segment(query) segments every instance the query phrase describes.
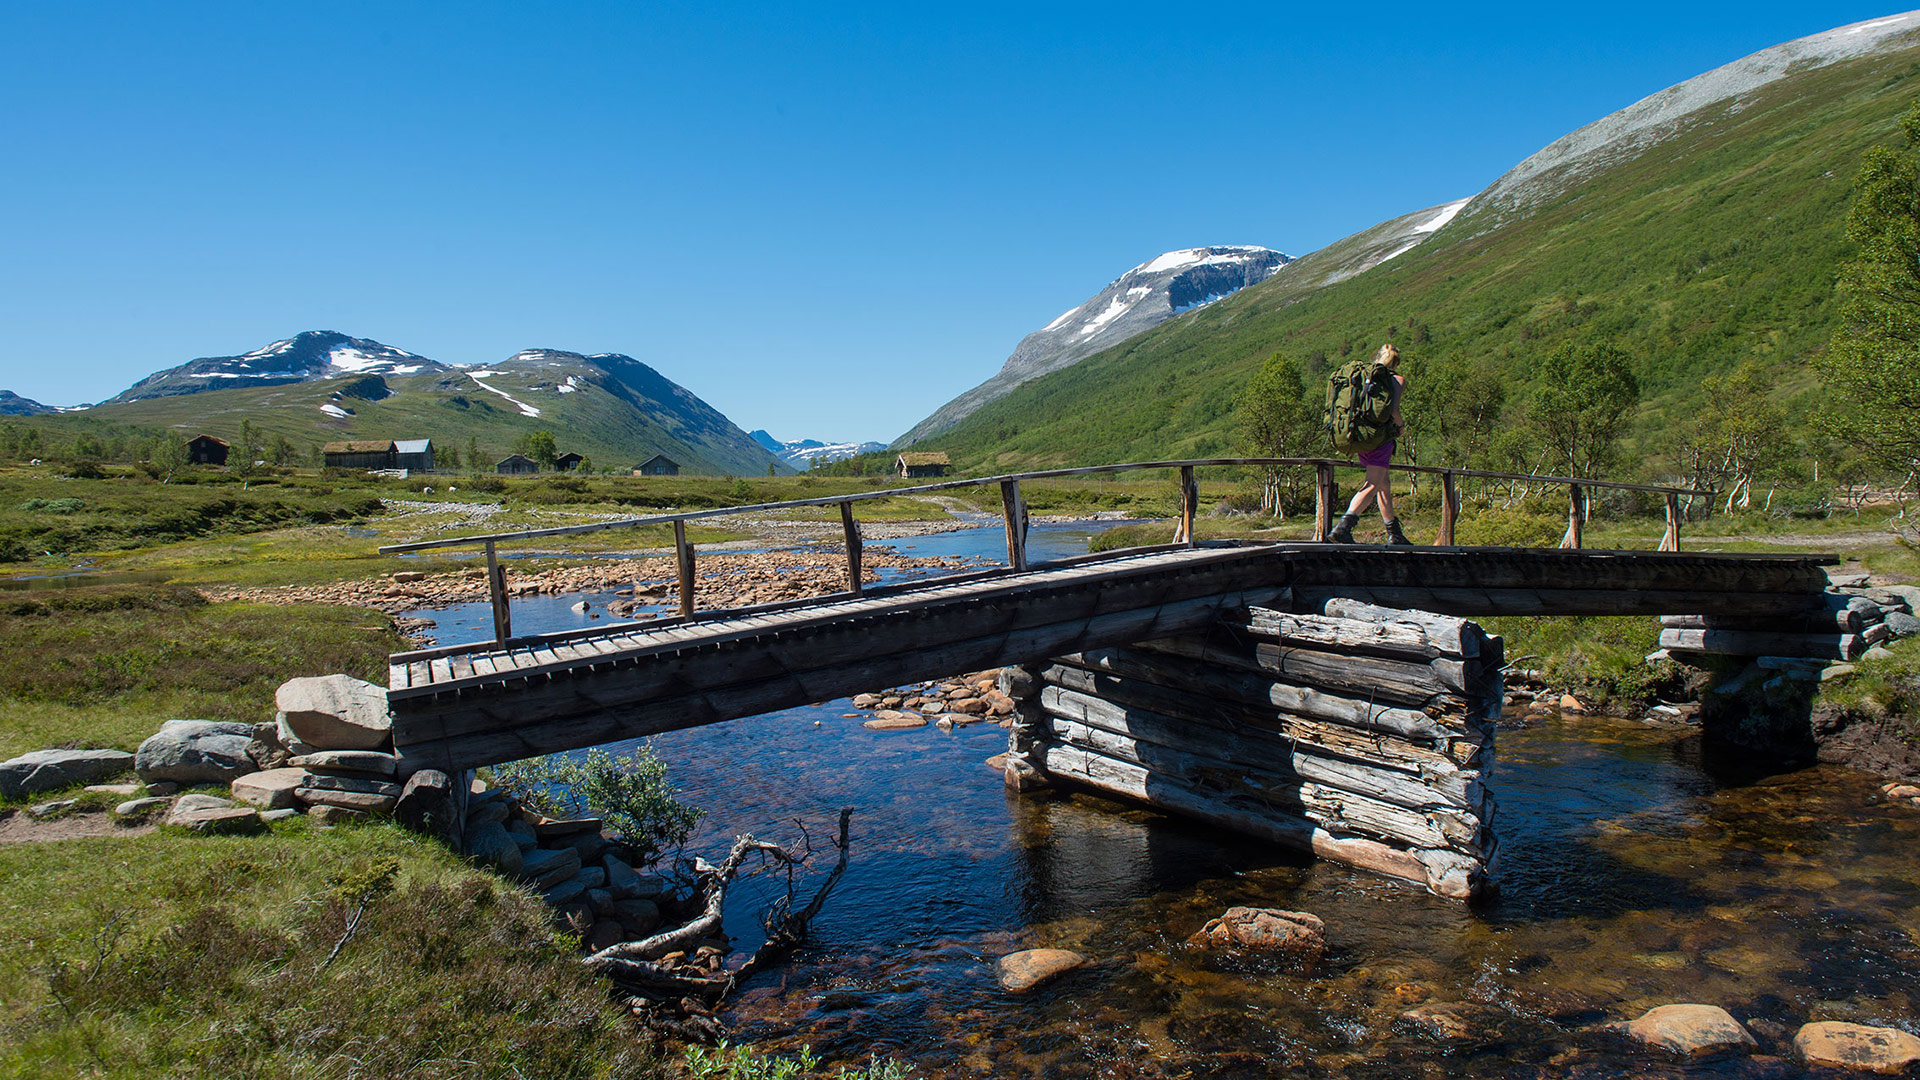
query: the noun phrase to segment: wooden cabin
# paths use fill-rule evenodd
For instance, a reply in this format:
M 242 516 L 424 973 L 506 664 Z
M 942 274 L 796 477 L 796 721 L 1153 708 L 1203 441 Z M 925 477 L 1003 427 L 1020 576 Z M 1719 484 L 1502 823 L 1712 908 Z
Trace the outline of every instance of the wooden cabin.
M 394 442 L 395 451 L 393 467 L 414 472 L 430 472 L 434 470 L 434 451 L 430 438 L 416 440 L 398 440 Z
M 513 454 L 496 463 L 496 473 L 504 475 L 515 475 L 536 474 L 539 470 L 539 465 L 534 460 L 519 454 Z
M 899 455 L 896 462 L 897 476 L 908 479 L 944 477 L 948 475 L 951 463 L 947 452 L 904 452 Z
M 227 461 L 231 445 L 224 440 L 205 434 L 199 434 L 186 442 L 188 460 L 190 464 L 224 466 Z
M 632 471 L 632 476 L 669 476 L 678 475 L 680 471 L 680 465 L 663 455 L 657 454 L 634 467 Z
M 389 469 L 397 467 L 395 463 L 396 453 L 394 441 L 363 440 L 326 443 L 322 448 L 324 463 L 327 468 L 366 469 Z
M 585 459 L 583 455 L 576 452 L 569 452 L 556 458 L 555 467 L 558 471 L 572 471 L 579 467 Z

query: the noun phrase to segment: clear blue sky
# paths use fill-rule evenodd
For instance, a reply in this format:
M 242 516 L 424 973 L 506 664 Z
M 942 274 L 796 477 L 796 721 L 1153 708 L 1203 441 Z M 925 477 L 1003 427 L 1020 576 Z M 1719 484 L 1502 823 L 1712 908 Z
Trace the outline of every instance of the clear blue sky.
M 1471 194 L 1547 142 L 1646 95 L 1755 50 L 1891 10 L 1859 3 L 1545 4 L 1467 10 L 1457 5 L 1120 4 L 29 3 L 0 4 L 0 386 L 55 405 L 103 399 L 150 372 L 199 356 L 241 353 L 304 329 L 339 329 L 454 363 L 496 361 L 526 346 L 630 353 L 708 400 L 741 425 L 787 438 L 888 439 L 996 370 L 1019 340 L 1133 265 L 1175 247 L 1252 242 L 1299 255 L 1383 219 Z

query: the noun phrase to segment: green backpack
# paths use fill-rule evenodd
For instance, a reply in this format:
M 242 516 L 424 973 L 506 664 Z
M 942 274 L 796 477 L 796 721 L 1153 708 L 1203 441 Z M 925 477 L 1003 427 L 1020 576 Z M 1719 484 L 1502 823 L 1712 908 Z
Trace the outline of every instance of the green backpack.
M 1362 452 L 1376 449 L 1396 437 L 1400 429 L 1391 419 L 1395 394 L 1394 375 L 1389 365 L 1373 360 L 1354 360 L 1340 367 L 1329 377 L 1324 424 L 1334 447 L 1341 452 Z

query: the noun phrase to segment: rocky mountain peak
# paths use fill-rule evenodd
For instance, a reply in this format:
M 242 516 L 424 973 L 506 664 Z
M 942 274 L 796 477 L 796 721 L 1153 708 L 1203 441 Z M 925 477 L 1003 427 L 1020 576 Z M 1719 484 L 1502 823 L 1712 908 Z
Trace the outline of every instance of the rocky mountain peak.
M 202 357 L 146 377 L 111 400 L 111 404 L 246 386 L 265 386 L 368 375 L 401 376 L 447 371 L 446 365 L 370 339 L 355 338 L 335 331 L 305 331 L 248 353 L 231 356 Z

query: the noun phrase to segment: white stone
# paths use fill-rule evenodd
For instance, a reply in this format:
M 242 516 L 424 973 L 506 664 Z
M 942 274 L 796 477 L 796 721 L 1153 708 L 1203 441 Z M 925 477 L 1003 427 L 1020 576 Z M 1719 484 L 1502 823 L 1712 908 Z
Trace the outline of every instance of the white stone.
M 287 728 L 298 741 L 321 750 L 377 750 L 387 745 L 392 727 L 383 688 L 346 675 L 335 675 L 291 679 L 280 686 L 275 699 Z

